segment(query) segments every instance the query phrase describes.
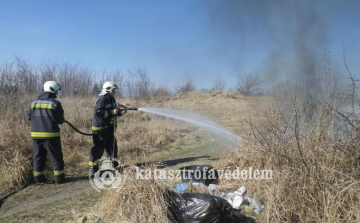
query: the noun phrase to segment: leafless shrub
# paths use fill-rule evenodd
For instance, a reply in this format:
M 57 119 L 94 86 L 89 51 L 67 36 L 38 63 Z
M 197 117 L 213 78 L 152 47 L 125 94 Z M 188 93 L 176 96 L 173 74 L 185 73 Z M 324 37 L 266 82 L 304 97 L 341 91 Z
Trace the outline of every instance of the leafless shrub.
M 92 74 L 87 67 L 85 67 L 80 64 L 74 64 L 64 63 L 60 65 L 53 64 L 51 67 L 49 65 L 47 70 L 50 74 L 54 73 L 56 75 L 51 75 L 47 78 L 52 78 L 59 81 L 62 85 L 62 95 L 79 95 L 83 96 L 87 94 L 92 91 L 93 81 Z M 46 79 L 51 81 L 52 79 Z
M 215 78 L 215 79 L 213 83 L 213 85 L 210 89 L 210 92 L 213 93 L 220 92 L 224 91 L 226 84 L 224 78 L 220 77 L 219 77 Z
M 96 83 L 93 85 L 93 86 L 91 94 L 96 96 L 97 95 L 98 95 L 101 90 L 101 86 L 103 85 Z
M 145 68 L 143 68 L 137 70 L 138 78 L 136 85 L 136 86 L 138 93 L 138 97 L 146 101 L 148 101 L 150 100 L 153 89 L 153 84 L 151 83 Z
M 250 73 L 248 75 L 242 76 L 239 75 L 237 81 L 236 90 L 240 93 L 244 95 L 250 95 L 257 94 L 261 93 L 259 88 L 258 88 L 261 83 L 262 85 L 262 81 L 258 74 Z
M 56 80 L 57 66 L 56 64 L 52 63 L 43 63 L 43 66 L 40 67 L 40 81 L 41 83 L 45 83 L 47 81 L 52 80 Z M 65 78 L 63 79 L 64 80 L 60 79 L 63 85 L 67 87 L 66 84 L 65 80 L 69 80 Z M 64 92 L 66 92 L 65 90 Z
M 125 87 L 127 91 L 126 95 L 130 98 L 134 99 L 139 100 L 149 101 L 151 97 L 154 87 L 148 76 L 148 74 L 145 68 L 140 68 L 135 72 L 133 72 L 129 71 L 127 77 L 125 81 Z
M 44 82 L 51 80 L 59 81 L 62 86 L 61 96 L 71 96 L 75 95 L 84 96 L 88 94 L 97 94 L 101 89 L 102 84 L 106 81 L 113 81 L 121 87 L 116 93 L 122 97 L 125 85 L 123 76 L 119 70 L 112 72 L 103 72 L 102 74 L 98 75 L 94 73 L 87 67 L 80 64 L 62 63 L 42 62 L 39 67 L 32 67 L 28 62 L 23 59 L 16 57 L 13 62 L 0 65 L 0 92 L 7 92 L 7 95 L 13 95 L 10 97 L 15 97 L 18 93 L 37 94 L 41 92 Z M 137 80 L 143 92 L 142 84 L 148 84 L 149 79 L 146 79 L 145 74 L 141 73 L 140 75 L 142 82 L 141 84 L 138 78 Z M 131 82 L 130 88 L 139 88 L 136 82 Z M 0 100 L 4 101 L 4 96 L 2 95 Z M 152 90 L 148 85 L 149 91 Z
M 22 88 L 23 86 L 20 79 L 17 74 L 18 71 L 15 66 L 14 63 L 8 63 L 3 65 L 0 69 L 0 103 L 1 105 L 0 110 L 3 114 L 6 112 L 12 112 L 18 109 L 19 108 L 19 104 L 17 102 L 20 98 L 22 94 L 26 93 L 26 89 Z M 20 73 L 21 77 L 26 75 L 27 74 Z
M 125 79 L 125 82 L 126 96 L 130 98 L 134 98 L 138 97 L 137 92 L 135 87 L 136 79 L 136 74 L 130 71 L 128 71 L 128 74 Z
M 162 100 L 170 97 L 171 95 L 172 97 L 172 93 L 167 88 L 163 87 L 156 87 L 153 89 L 152 96 L 155 100 L 156 99 Z
M 182 80 L 181 82 L 175 89 L 177 93 L 183 93 L 192 91 L 196 91 L 195 90 L 194 80 L 190 77 L 192 76 L 186 75 L 185 75 Z
M 29 64 L 24 60 L 17 57 L 16 57 L 15 61 L 17 65 L 16 78 L 17 76 L 17 83 L 18 87 L 24 91 L 29 94 L 32 94 L 39 91 L 38 87 L 39 85 L 39 76 L 33 68 L 31 68 Z
M 113 74 L 112 72 L 113 79 L 112 79 L 119 87 L 119 88 L 116 92 L 116 93 L 119 97 L 123 97 L 124 95 L 124 88 L 125 84 L 124 81 L 124 77 L 119 70 L 116 70 Z

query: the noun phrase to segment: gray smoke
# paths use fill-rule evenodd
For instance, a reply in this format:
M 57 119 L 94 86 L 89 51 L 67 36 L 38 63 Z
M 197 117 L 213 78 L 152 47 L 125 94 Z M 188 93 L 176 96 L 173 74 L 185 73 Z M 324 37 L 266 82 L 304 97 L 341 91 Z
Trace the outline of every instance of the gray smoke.
M 286 82 L 299 84 L 305 83 L 310 90 L 314 90 L 318 88 L 321 80 L 321 70 L 324 62 L 323 56 L 327 43 L 327 29 L 323 19 L 319 15 L 318 11 L 324 7 L 319 4 L 327 1 L 299 0 L 226 0 L 224 1 L 207 1 L 203 2 L 210 19 L 210 28 L 216 32 L 218 36 L 217 50 L 222 53 L 228 50 L 238 56 L 238 60 L 234 65 L 239 68 L 239 74 L 242 74 L 241 68 L 244 61 L 246 62 L 246 55 L 252 53 L 266 49 L 266 54 L 259 54 L 259 58 L 258 63 L 253 63 L 253 71 L 262 75 L 272 87 L 278 88 L 282 84 Z M 242 62 L 240 58 L 244 58 Z

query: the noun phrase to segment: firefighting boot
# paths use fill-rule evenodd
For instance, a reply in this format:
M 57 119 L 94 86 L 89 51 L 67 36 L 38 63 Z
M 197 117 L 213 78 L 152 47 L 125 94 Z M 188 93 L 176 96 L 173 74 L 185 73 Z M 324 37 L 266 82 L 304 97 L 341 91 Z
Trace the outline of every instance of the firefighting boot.
M 55 184 L 61 184 L 65 182 L 65 175 L 63 174 L 55 176 L 54 175 Z
M 119 162 L 117 160 L 113 160 L 115 161 L 112 161 L 113 167 L 115 169 L 117 169 L 119 165 Z
M 47 181 L 44 175 L 41 175 L 37 176 L 33 176 L 33 180 L 34 184 L 37 184 L 46 183 Z
M 63 183 L 65 179 L 64 171 L 63 169 L 61 170 L 54 170 L 54 178 L 55 184 L 59 184 Z
M 92 178 L 96 173 L 98 170 L 99 172 L 99 167 L 97 166 L 89 166 L 88 170 L 90 175 L 91 175 Z

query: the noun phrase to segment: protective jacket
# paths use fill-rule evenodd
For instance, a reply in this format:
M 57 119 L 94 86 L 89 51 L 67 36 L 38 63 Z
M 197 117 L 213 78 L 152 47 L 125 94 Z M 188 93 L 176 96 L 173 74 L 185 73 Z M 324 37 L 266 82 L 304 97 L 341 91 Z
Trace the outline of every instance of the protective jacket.
M 32 102 L 31 107 L 27 113 L 28 119 L 31 120 L 31 137 L 34 139 L 48 139 L 56 137 L 60 137 L 60 130 L 58 125 L 64 123 L 65 118 L 64 117 L 64 111 L 60 102 L 54 98 L 57 96 L 53 93 L 47 92 L 43 92 L 45 93 L 40 94 L 37 99 Z
M 112 125 L 116 124 L 116 116 L 120 116 L 118 115 L 112 115 L 112 110 L 117 108 L 117 105 L 116 100 L 107 93 L 107 94 L 104 95 L 100 94 L 99 95 L 96 101 L 96 106 L 95 104 L 93 119 L 92 123 L 92 127 L 93 133 L 97 134 L 99 130 L 109 127 Z

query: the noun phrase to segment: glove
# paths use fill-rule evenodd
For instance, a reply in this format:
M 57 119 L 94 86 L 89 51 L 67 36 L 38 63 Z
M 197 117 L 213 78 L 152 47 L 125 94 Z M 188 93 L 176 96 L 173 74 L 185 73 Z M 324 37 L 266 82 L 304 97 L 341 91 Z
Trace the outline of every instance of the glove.
M 118 115 L 119 112 L 118 109 L 113 109 L 112 111 L 111 109 L 111 114 L 114 115 Z

